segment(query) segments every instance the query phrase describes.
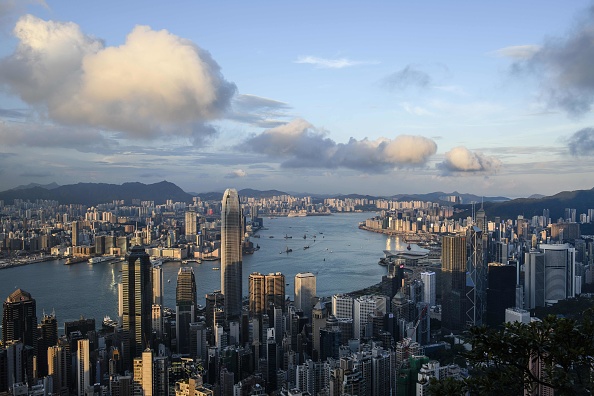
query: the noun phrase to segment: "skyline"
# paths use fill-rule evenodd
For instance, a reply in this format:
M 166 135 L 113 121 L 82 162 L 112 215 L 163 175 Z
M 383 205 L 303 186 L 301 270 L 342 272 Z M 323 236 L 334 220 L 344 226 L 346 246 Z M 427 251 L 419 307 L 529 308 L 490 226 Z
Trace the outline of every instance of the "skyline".
M 588 61 L 594 57 L 594 9 L 591 1 L 545 4 L 535 2 L 484 4 L 461 2 L 423 6 L 383 2 L 357 3 L 244 4 L 237 2 L 223 5 L 180 2 L 174 6 L 141 2 L 87 4 L 11 0 L 0 5 L 0 182 L 4 190 L 24 184 L 99 182 L 107 183 L 172 181 L 187 191 L 223 191 L 226 187 L 268 189 L 314 193 L 366 193 L 378 195 L 440 191 L 516 197 L 592 188 L 591 175 L 594 168 L 594 138 L 591 109 L 594 98 L 594 71 Z

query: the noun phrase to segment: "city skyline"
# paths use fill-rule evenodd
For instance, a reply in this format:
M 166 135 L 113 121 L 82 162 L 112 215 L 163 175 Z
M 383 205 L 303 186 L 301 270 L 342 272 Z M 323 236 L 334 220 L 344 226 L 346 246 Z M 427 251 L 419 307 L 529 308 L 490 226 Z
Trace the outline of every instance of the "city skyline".
M 227 4 L 180 3 L 176 5 L 104 2 L 96 5 L 33 1 L 6 1 L 0 9 L 0 184 L 7 189 L 26 183 L 128 182 L 153 183 L 167 178 L 187 191 L 221 191 L 230 186 L 316 193 L 368 193 L 376 195 L 441 191 L 518 197 L 592 188 L 590 176 L 594 170 L 594 133 L 591 110 L 594 94 L 592 74 L 594 12 L 590 0 L 570 4 L 536 2 L 483 4 L 451 3 L 411 4 L 373 3 Z

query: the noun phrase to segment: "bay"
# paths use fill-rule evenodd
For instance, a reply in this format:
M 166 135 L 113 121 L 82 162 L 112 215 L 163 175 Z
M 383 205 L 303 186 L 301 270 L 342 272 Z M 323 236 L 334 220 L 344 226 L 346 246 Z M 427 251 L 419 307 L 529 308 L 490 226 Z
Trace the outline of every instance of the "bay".
M 267 273 L 280 272 L 286 276 L 286 294 L 292 299 L 294 295 L 294 276 L 300 272 L 311 272 L 316 275 L 318 296 L 326 296 L 358 290 L 379 283 L 387 268 L 377 265 L 384 249 L 402 249 L 401 241 L 397 238 L 358 229 L 358 223 L 370 217 L 374 213 L 355 213 L 323 216 L 264 218 L 265 229 L 259 231 L 260 238 L 251 238 L 252 242 L 261 248 L 252 255 L 243 255 L 243 295 L 248 295 L 248 275 L 253 272 Z M 115 319 L 118 315 L 116 283 L 120 280 L 121 262 L 91 264 L 83 263 L 64 265 L 64 260 L 57 260 L 0 270 L 0 298 L 5 299 L 17 288 L 28 291 L 36 301 L 39 321 L 43 312 L 50 313 L 54 310 L 61 328 L 64 322 L 78 319 L 82 316 L 96 319 L 98 326 L 105 314 Z M 190 263 L 195 272 L 199 304 L 204 304 L 206 294 L 220 289 L 220 271 L 212 269 L 221 265 L 219 261 L 199 263 Z M 180 262 L 163 263 L 164 279 L 164 302 L 167 307 L 175 307 L 175 288 Z

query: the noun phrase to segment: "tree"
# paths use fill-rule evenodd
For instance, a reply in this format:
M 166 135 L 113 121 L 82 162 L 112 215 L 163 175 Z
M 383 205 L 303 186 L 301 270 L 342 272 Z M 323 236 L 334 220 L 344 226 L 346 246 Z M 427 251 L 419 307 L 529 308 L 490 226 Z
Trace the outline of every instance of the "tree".
M 582 395 L 591 394 L 594 383 L 592 376 L 594 368 L 594 312 L 590 309 L 585 311 L 580 321 L 548 315 L 544 320 L 523 324 L 519 322 L 505 324 L 503 329 L 489 329 L 485 327 L 475 327 L 470 329 L 468 334 L 472 350 L 463 354 L 471 367 L 469 379 L 458 381 L 459 389 L 448 384 L 448 389 L 457 389 L 447 394 L 438 381 L 428 390 L 432 395 L 459 394 L 467 391 L 471 394 L 491 395 L 522 395 L 526 391 L 531 391 L 537 394 L 545 387 L 553 389 L 556 395 Z

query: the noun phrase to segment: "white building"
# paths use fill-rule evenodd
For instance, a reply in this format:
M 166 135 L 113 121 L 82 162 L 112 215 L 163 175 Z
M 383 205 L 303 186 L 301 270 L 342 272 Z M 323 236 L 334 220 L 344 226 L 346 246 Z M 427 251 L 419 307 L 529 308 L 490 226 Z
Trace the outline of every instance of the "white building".
M 507 308 L 505 312 L 505 323 L 520 322 L 526 324 L 530 324 L 530 315 L 529 311 L 519 308 Z
M 422 272 L 421 275 L 421 279 L 423 283 L 423 302 L 427 303 L 431 306 L 436 306 L 436 276 L 435 272 Z
M 346 295 L 332 295 L 332 314 L 337 318 L 342 318 L 353 319 L 353 297 Z
M 312 273 L 309 272 L 305 273 L 299 273 L 295 275 L 294 294 L 294 300 L 296 308 L 301 309 L 307 317 L 311 318 L 312 309 L 315 304 L 316 288 L 316 276 Z

